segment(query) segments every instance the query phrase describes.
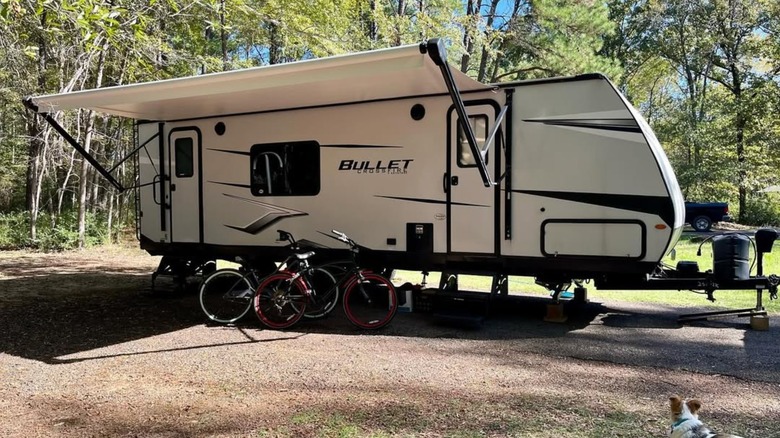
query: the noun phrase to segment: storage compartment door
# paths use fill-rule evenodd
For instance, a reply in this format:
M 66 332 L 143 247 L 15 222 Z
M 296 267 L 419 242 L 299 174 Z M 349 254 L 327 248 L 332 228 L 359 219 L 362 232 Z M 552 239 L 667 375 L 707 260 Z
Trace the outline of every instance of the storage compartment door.
M 645 256 L 646 229 L 643 222 L 627 220 L 608 220 L 588 219 L 578 220 L 566 219 L 556 220 L 546 220 L 542 225 L 542 253 L 549 257 L 563 257 L 567 256 L 582 257 L 601 257 L 616 258 L 641 259 Z

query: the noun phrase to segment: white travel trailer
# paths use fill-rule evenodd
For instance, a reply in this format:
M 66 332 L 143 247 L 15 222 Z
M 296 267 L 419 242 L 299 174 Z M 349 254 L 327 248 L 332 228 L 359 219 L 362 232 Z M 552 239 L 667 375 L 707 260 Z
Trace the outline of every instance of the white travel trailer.
M 684 203 L 675 175 L 655 135 L 639 113 L 606 78 L 599 74 L 485 85 L 448 66 L 442 42 L 434 39 L 424 44 L 177 79 L 28 98 L 25 103 L 52 123 L 81 153 L 80 146 L 48 114 L 61 110 L 84 108 L 137 120 L 139 214 L 141 247 L 152 254 L 166 256 L 166 268 L 197 265 L 212 259 L 251 254 L 261 260 L 278 260 L 284 252 L 275 232 L 280 227 L 316 245 L 340 247 L 322 233 L 337 227 L 366 247 L 367 262 L 380 267 L 535 276 L 548 284 L 574 279 L 619 279 L 621 288 L 633 283 L 642 287 L 677 241 L 683 228 Z M 87 158 L 118 187 L 111 175 L 87 154 Z

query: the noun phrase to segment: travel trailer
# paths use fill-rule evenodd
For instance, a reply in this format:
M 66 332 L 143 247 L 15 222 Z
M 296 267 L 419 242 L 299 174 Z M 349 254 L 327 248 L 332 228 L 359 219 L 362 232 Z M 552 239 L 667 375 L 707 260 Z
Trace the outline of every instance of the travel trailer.
M 165 256 L 166 269 L 196 266 L 215 259 L 249 254 L 264 262 L 283 258 L 283 245 L 276 240 L 278 227 L 325 250 L 342 246 L 325 235 L 336 227 L 365 246 L 364 256 L 374 267 L 534 276 L 546 283 L 592 278 L 643 287 L 681 235 L 685 211 L 683 198 L 669 161 L 647 122 L 606 77 L 596 74 L 485 85 L 448 66 L 443 42 L 432 40 L 422 44 L 206 75 L 28 98 L 25 104 L 44 117 L 77 148 L 81 147 L 50 116 L 56 111 L 83 108 L 136 120 L 137 185 L 140 246 L 151 254 Z M 87 157 L 118 189 L 124 188 L 87 153 Z

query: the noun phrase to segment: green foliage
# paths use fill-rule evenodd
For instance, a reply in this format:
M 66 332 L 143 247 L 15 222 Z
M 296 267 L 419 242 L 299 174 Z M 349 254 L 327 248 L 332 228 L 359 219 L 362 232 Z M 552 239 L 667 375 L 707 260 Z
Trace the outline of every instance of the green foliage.
M 55 223 L 50 216 L 42 218 L 38 223 L 38 235 L 36 240 L 31 240 L 28 232 L 30 217 L 29 212 L 0 213 L 0 250 L 27 248 L 45 251 L 57 251 L 78 248 L 77 213 L 74 209 L 59 216 Z M 88 213 L 86 223 L 86 246 L 93 246 L 108 243 L 108 235 L 105 216 L 100 214 Z
M 702 2 L 686 0 L 610 0 L 610 18 L 618 23 L 618 31 L 608 39 L 603 54 L 617 57 L 627 70 L 621 86 L 645 114 L 665 148 L 676 173 L 686 199 L 704 201 L 728 201 L 741 216 L 756 209 L 745 204 L 762 189 L 778 182 L 777 170 L 780 165 L 778 141 L 778 63 L 777 2 L 768 0 L 750 1 L 745 0 Z
M 745 211 L 740 216 L 744 224 L 756 226 L 760 227 L 765 226 L 780 227 L 780 197 L 774 194 L 765 194 L 748 198 Z
M 28 231 L 29 227 L 29 214 L 26 212 L 18 212 L 16 213 L 0 213 L 0 249 L 8 249 L 25 248 L 30 246 L 29 235 Z
M 509 37 L 511 44 L 507 51 L 507 59 L 502 69 L 504 73 L 497 75 L 512 79 L 519 79 L 578 74 L 588 72 L 601 72 L 610 77 L 618 79 L 623 71 L 617 60 L 599 55 L 606 37 L 613 34 L 615 30 L 615 23 L 609 20 L 609 10 L 605 4 L 596 1 L 574 2 L 559 0 L 541 0 L 530 3 L 528 12 L 522 21 L 518 22 Z

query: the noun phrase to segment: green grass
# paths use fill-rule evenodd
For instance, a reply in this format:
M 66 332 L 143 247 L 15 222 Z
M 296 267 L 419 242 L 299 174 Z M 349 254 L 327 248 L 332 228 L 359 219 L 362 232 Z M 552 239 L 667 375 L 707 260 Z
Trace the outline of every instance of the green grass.
M 383 438 L 391 436 L 383 431 L 367 431 L 362 424 L 363 419 L 359 416 L 351 419 L 340 413 L 330 413 L 322 411 L 305 411 L 293 415 L 284 426 L 259 431 L 257 435 L 261 437 L 271 436 L 278 437 L 311 436 L 326 438 L 351 438 L 362 437 Z
M 624 436 L 647 436 L 647 418 L 634 411 L 632 407 L 612 402 L 606 409 L 602 403 L 596 404 L 574 400 L 564 397 L 546 397 L 542 399 L 524 395 L 509 395 L 499 398 L 471 400 L 454 394 L 450 399 L 437 399 L 427 402 L 423 399 L 415 403 L 398 406 L 392 401 L 383 401 L 370 407 L 364 406 L 347 406 L 313 407 L 306 411 L 293 414 L 276 425 L 257 431 L 256 437 L 292 437 L 303 436 L 327 438 L 341 438 L 364 437 L 377 438 L 427 436 L 438 436 L 450 438 L 475 438 L 489 436 L 508 436 L 542 438 L 597 438 L 614 435 L 615 431 L 639 431 Z M 666 429 L 659 421 L 652 426 L 657 433 Z M 395 405 L 398 409 L 384 410 Z
M 716 303 L 706 300 L 706 295 L 689 291 L 640 291 L 598 290 L 592 284 L 587 286 L 590 300 L 611 300 L 632 302 L 666 304 L 676 306 L 697 306 L 732 309 L 741 308 L 753 308 L 756 304 L 756 292 L 752 290 L 739 291 L 731 290 L 715 291 Z M 712 253 L 710 241 L 701 246 L 701 256 L 696 255 L 701 238 L 686 238 L 680 240 L 675 248 L 674 257 L 668 256 L 662 262 L 674 266 L 678 261 L 689 260 L 698 262 L 701 271 L 712 269 Z M 532 277 L 524 277 L 510 276 L 509 281 L 510 294 L 537 295 L 549 295 L 549 291 L 542 286 L 536 285 Z M 492 279 L 486 276 L 459 275 L 459 288 L 463 290 L 490 291 Z M 780 274 L 780 247 L 775 252 L 764 255 L 764 274 Z M 419 272 L 409 271 L 397 271 L 393 283 L 409 282 L 416 284 L 421 282 L 422 276 Z M 780 300 L 769 300 L 769 293 L 764 293 L 763 305 L 770 313 L 780 313 Z M 436 287 L 439 283 L 440 273 L 432 272 L 427 279 L 428 287 Z M 751 274 L 756 275 L 756 269 L 754 265 Z M 750 253 L 753 258 L 752 247 Z

